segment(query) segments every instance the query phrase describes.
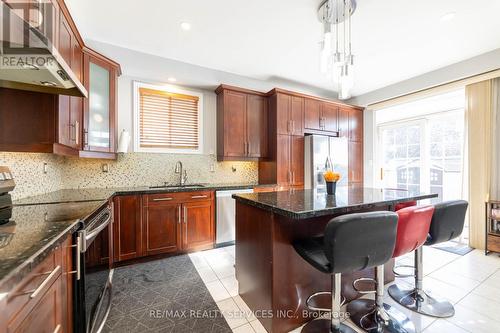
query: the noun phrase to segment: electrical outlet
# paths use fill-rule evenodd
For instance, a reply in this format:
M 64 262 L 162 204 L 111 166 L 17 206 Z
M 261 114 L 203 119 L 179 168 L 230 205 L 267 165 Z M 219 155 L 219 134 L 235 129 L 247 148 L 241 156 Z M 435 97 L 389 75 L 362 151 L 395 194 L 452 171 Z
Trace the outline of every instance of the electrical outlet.
M 46 174 L 48 173 L 48 164 L 49 163 L 45 162 L 43 164 L 43 173 Z
M 103 164 L 102 164 L 101 168 L 103 173 L 108 173 L 109 171 L 109 164 L 105 163 Z
M 214 163 L 210 163 L 209 171 L 211 172 L 215 172 L 215 164 Z

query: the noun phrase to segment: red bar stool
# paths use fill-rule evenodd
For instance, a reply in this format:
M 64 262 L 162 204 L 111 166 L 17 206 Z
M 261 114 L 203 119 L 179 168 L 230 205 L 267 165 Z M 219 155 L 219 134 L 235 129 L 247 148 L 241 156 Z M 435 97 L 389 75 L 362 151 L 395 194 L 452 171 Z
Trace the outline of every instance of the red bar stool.
M 422 230 L 428 230 L 424 239 L 424 245 L 432 245 L 450 240 L 460 235 L 463 229 L 468 202 L 461 200 L 438 203 L 433 208 L 429 218 L 429 207 L 425 214 L 421 213 L 419 218 L 414 217 L 420 207 L 405 208 L 397 212 L 399 216 L 398 229 L 398 234 L 395 248 L 394 257 L 401 255 L 410 251 L 412 240 L 407 240 L 401 239 L 401 245 L 399 245 L 400 241 L 400 225 L 403 229 L 405 224 L 414 224 L 421 225 Z M 449 302 L 445 300 L 432 297 L 423 290 L 423 248 L 420 237 L 417 246 L 414 247 L 415 253 L 415 268 L 414 272 L 415 282 L 415 286 L 411 288 L 403 288 L 395 283 L 389 287 L 388 292 L 393 299 L 400 304 L 413 311 L 426 315 L 442 318 L 454 316 L 455 311 L 453 305 Z M 406 229 L 401 237 L 405 237 L 410 229 Z M 414 209 L 413 214 L 410 212 Z

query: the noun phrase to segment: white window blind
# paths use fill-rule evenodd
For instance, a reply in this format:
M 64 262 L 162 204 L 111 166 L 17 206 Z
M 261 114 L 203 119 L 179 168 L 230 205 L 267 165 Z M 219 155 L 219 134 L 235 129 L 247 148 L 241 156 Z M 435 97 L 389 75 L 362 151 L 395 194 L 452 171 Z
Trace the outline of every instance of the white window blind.
M 139 92 L 139 143 L 141 148 L 153 148 L 198 150 L 199 146 L 199 112 L 198 105 L 199 98 L 194 96 L 151 89 L 140 87 Z

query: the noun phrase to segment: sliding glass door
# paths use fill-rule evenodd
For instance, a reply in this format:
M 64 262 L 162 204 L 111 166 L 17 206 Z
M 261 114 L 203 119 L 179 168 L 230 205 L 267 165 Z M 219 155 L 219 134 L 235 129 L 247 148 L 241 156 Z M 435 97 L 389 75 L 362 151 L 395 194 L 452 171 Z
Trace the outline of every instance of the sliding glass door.
M 439 198 L 432 201 L 436 202 L 447 200 L 458 199 L 462 197 L 462 176 L 464 116 L 463 110 L 455 110 L 427 115 L 419 119 L 404 120 L 378 125 L 379 149 L 379 159 L 381 163 L 381 178 L 383 187 L 406 189 L 410 191 L 430 192 L 439 194 Z

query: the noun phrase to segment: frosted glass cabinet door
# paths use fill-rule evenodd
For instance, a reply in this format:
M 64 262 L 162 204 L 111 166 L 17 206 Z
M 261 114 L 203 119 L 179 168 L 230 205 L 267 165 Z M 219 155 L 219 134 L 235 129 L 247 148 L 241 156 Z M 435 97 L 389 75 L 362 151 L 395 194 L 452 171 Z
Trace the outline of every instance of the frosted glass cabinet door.
M 92 150 L 108 150 L 111 148 L 110 127 L 110 71 L 90 61 L 89 66 L 89 99 L 87 145 Z

